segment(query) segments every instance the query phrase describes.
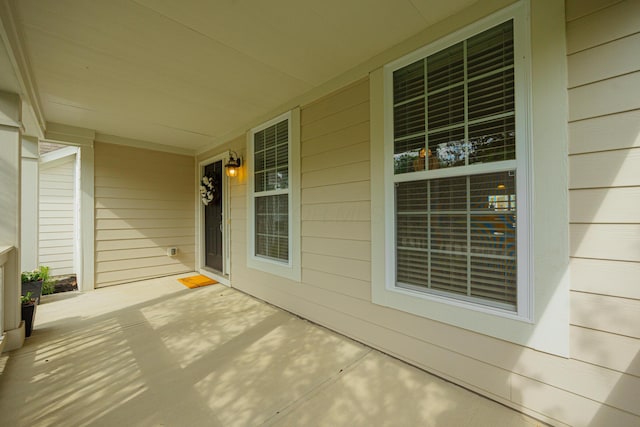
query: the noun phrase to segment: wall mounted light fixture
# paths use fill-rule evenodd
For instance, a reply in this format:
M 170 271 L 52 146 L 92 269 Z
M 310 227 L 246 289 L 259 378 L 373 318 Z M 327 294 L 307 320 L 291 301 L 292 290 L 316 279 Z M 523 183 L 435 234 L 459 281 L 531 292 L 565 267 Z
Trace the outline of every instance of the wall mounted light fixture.
M 234 177 L 238 176 L 239 170 L 242 163 L 241 159 L 236 152 L 231 151 L 229 155 L 229 159 L 225 165 L 226 175 L 229 177 Z

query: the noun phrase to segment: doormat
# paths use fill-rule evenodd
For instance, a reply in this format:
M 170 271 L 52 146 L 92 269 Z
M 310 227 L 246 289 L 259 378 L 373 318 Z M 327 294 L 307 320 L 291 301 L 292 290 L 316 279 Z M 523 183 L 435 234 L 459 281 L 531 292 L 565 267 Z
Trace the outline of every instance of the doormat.
M 185 286 L 191 289 L 195 288 L 202 287 L 218 283 L 217 281 L 203 275 L 198 275 L 186 278 L 176 279 L 180 282 Z

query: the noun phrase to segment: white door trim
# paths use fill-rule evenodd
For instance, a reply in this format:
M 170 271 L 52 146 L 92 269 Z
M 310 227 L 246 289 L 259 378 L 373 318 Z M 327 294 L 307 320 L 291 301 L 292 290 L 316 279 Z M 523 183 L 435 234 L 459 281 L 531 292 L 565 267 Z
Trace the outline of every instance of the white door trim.
M 230 151 L 226 151 L 215 156 L 213 156 L 199 162 L 195 179 L 196 183 L 195 189 L 196 197 L 196 270 L 201 274 L 211 278 L 227 286 L 231 286 L 230 267 L 230 227 L 229 220 L 230 216 L 229 197 L 230 192 L 229 179 L 224 170 L 224 166 L 230 155 Z M 201 201 L 199 189 L 205 166 L 216 162 L 221 160 L 223 166 L 222 177 L 222 188 L 223 192 L 222 199 L 223 228 L 222 232 L 223 236 L 223 270 L 222 275 L 206 267 L 205 235 L 204 230 L 204 206 Z

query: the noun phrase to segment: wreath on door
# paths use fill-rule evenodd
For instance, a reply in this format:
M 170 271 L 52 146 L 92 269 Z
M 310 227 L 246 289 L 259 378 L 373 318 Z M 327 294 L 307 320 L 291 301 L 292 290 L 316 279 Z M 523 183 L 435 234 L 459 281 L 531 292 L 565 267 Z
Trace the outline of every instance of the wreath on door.
M 202 203 L 206 206 L 213 202 L 217 201 L 219 197 L 218 185 L 216 178 L 204 175 L 201 180 L 200 192 Z

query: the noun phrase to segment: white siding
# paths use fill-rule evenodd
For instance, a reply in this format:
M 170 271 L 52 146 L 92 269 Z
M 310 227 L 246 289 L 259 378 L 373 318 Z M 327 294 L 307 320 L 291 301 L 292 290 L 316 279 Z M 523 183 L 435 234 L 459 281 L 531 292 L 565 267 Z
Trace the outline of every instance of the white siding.
M 194 213 L 195 193 L 194 189 L 195 175 L 195 165 L 192 157 L 96 142 L 95 147 L 95 191 L 96 287 L 100 287 L 154 277 L 192 271 L 194 267 L 195 251 Z M 178 256 L 170 257 L 166 256 L 167 247 L 178 247 Z
M 75 201 L 75 172 L 76 154 L 57 160 L 40 164 L 39 187 L 39 264 L 43 266 L 49 266 L 51 275 L 65 275 L 77 273 L 74 268 L 75 217 L 76 206 Z

